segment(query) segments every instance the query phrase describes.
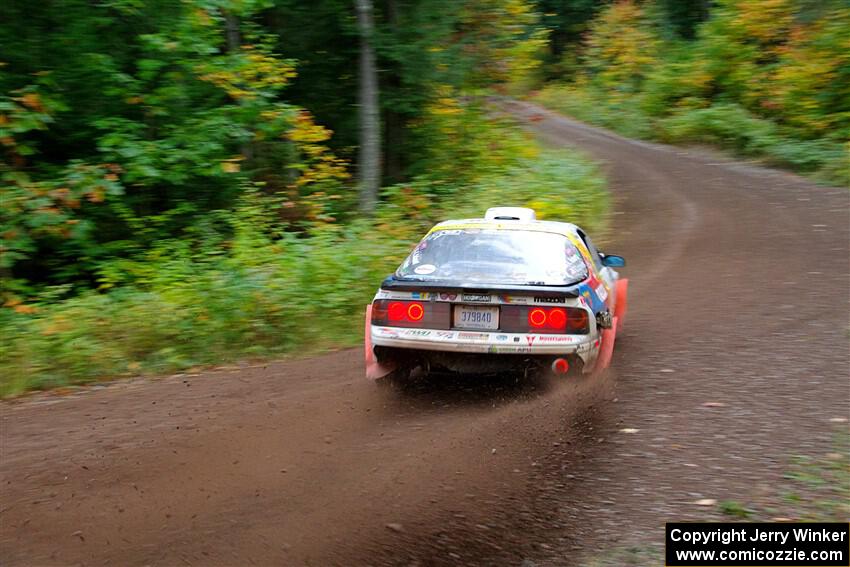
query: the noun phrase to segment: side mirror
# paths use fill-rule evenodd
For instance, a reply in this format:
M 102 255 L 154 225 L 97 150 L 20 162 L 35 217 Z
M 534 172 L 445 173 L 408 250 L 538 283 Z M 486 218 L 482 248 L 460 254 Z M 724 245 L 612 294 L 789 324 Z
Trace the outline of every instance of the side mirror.
M 604 255 L 601 259 L 602 265 L 606 267 L 616 268 L 625 267 L 626 263 L 625 259 L 623 257 L 615 255 Z

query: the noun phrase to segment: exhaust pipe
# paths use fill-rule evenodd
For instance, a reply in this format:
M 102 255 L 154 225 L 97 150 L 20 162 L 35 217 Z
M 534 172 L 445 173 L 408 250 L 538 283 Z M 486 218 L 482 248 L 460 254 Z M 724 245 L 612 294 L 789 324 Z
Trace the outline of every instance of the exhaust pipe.
M 551 368 L 553 373 L 557 375 L 562 375 L 566 374 L 569 370 L 569 364 L 567 360 L 563 358 L 558 358 L 553 361 Z

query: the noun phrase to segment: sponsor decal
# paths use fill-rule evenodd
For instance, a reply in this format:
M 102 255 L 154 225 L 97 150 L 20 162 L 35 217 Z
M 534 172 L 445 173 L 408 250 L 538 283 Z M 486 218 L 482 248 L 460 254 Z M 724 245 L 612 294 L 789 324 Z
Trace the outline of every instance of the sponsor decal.
M 456 300 L 457 296 L 457 294 L 451 293 L 440 293 L 440 299 L 444 301 L 452 301 Z
M 498 335 L 494 338 L 498 341 L 506 341 L 508 338 L 508 336 L 506 335 Z
M 592 343 L 587 343 L 581 344 L 577 346 L 576 351 L 577 352 L 585 352 L 591 350 L 592 346 Z
M 377 299 L 387 298 L 391 296 L 390 292 L 387 291 L 382 289 L 379 289 L 375 297 Z
M 431 274 L 436 271 L 436 266 L 429 264 L 424 264 L 417 266 L 414 270 L 415 274 L 426 275 Z
M 570 336 L 548 335 L 541 335 L 537 337 L 537 341 L 540 343 L 544 342 L 549 343 L 555 343 L 574 342 L 574 337 Z
M 516 342 L 520 342 L 520 337 L 517 336 L 513 338 L 513 341 Z
M 486 341 L 489 337 L 489 333 L 478 333 L 462 332 L 457 333 L 457 338 L 461 340 Z
M 406 292 L 398 292 L 394 291 L 380 290 L 378 294 L 377 298 L 388 299 L 410 299 L 410 293 Z
M 405 336 L 419 336 L 421 337 L 430 336 L 432 332 L 431 330 L 413 329 L 409 329 L 403 332 Z
M 491 302 L 491 296 L 482 294 L 469 294 L 465 293 L 461 295 L 463 301 L 476 302 Z
M 535 296 L 533 299 L 535 303 L 561 304 L 566 304 L 566 298 L 562 297 L 543 297 Z
M 530 303 L 530 298 L 526 296 L 516 296 L 512 295 L 500 294 L 498 296 L 498 300 L 503 303 L 508 304 L 526 304 Z
M 603 283 L 600 283 L 595 289 L 596 292 L 602 301 L 604 301 L 607 299 L 608 295 L 607 291 Z
M 584 299 L 586 305 L 590 307 L 593 312 L 596 313 L 604 309 L 605 305 L 603 300 L 598 296 L 595 290 L 586 284 L 581 284 L 579 288 L 580 297 Z
M 526 338 L 527 342 L 529 346 L 532 346 L 534 342 L 537 337 L 533 335 L 527 335 Z
M 432 295 L 431 293 L 427 292 L 412 292 L 410 296 L 413 299 L 425 300 L 429 299 Z
M 439 338 L 446 339 L 451 339 L 455 337 L 455 332 L 449 331 L 436 331 L 435 335 Z
M 380 327 L 377 327 L 376 330 L 380 335 L 388 337 L 398 337 L 399 335 L 398 331 L 391 329 L 384 328 Z
M 532 349 L 528 347 L 514 346 L 498 346 L 494 345 L 489 347 L 488 350 L 489 353 L 527 353 L 532 352 Z

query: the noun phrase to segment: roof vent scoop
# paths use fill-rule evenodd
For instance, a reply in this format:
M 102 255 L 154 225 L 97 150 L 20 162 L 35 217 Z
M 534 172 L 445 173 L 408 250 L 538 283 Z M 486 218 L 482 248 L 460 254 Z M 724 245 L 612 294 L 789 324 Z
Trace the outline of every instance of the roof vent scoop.
M 529 208 L 515 207 L 495 207 L 487 209 L 485 216 L 485 220 L 507 220 L 528 222 L 536 220 L 536 215 L 534 210 Z

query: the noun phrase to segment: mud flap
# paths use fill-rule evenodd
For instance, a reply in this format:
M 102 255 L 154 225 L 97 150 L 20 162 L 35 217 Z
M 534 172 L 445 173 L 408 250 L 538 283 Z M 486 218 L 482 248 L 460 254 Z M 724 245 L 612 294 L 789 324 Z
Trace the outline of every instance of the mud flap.
M 600 350 L 593 368 L 592 372 L 596 372 L 601 371 L 609 367 L 613 353 L 614 346 L 619 323 L 619 319 L 615 316 L 612 321 L 612 326 L 608 329 L 604 329 L 601 334 L 601 340 Z
M 367 379 L 375 380 L 384 377 L 395 369 L 395 365 L 380 364 L 375 357 L 371 341 L 371 317 L 372 305 L 370 304 L 366 307 L 365 322 L 364 343 L 366 375 Z
M 621 279 L 617 281 L 616 288 L 616 301 L 613 315 L 619 320 L 619 327 L 614 326 L 612 327 L 618 330 L 623 326 L 627 309 L 628 279 Z

